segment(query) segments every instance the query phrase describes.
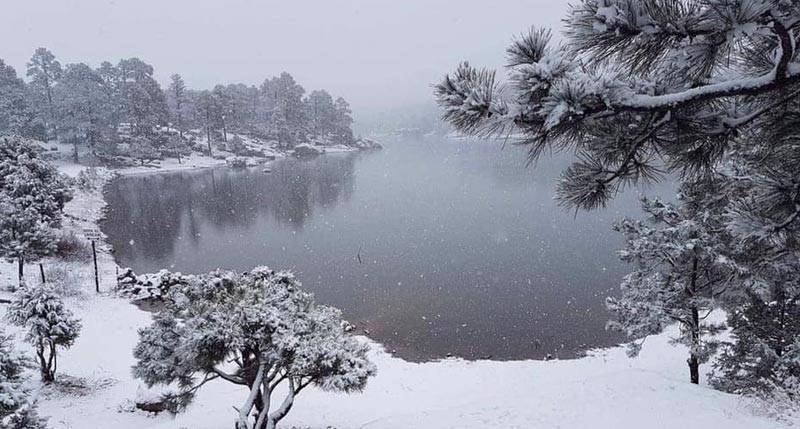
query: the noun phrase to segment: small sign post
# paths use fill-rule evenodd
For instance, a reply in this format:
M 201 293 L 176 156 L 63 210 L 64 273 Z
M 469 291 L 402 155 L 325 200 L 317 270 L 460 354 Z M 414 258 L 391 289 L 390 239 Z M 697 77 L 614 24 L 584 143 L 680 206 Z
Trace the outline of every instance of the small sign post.
M 83 231 L 86 238 L 91 241 L 91 245 L 93 254 L 94 272 L 95 283 L 96 287 L 96 292 L 100 293 L 99 281 L 97 260 L 96 247 L 96 241 L 101 238 L 101 234 L 99 230 L 95 228 L 87 228 Z

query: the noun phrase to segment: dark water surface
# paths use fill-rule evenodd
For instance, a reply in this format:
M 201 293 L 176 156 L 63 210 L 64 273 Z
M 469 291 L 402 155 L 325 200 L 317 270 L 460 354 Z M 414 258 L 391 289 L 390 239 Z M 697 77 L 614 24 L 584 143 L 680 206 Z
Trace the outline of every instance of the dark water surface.
M 417 360 L 453 355 L 471 358 L 492 357 L 496 359 L 542 358 L 549 353 L 566 359 L 587 348 L 614 344 L 620 337 L 605 330 L 604 297 L 615 292 L 625 269 L 614 254 L 622 240 L 609 226 L 621 215 L 639 216 L 636 191 L 619 196 L 607 210 L 589 213 L 563 212 L 553 201 L 554 183 L 566 160 L 543 160 L 537 168 L 525 168 L 524 150 L 513 146 L 501 149 L 499 143 L 440 141 L 390 141 L 382 152 L 333 154 L 310 160 L 283 160 L 271 165 L 272 172 L 221 169 L 122 177 L 107 186 L 108 215 L 101 227 L 114 246 L 119 263 L 143 274 L 165 268 L 186 273 L 206 272 L 219 267 L 243 271 L 257 265 L 293 269 L 306 288 L 316 294 L 318 301 L 341 308 L 348 319 L 402 357 Z M 648 189 L 647 194 L 670 195 L 667 186 Z

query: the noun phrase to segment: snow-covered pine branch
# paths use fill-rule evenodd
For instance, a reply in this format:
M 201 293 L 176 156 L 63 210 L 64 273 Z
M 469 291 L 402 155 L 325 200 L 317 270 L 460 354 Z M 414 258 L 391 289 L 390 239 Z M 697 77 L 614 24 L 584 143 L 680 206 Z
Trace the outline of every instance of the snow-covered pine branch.
M 445 119 L 462 132 L 474 135 L 523 134 L 521 143 L 529 146 L 532 161 L 547 149 L 575 151 L 579 160 L 565 173 L 559 186 L 559 199 L 565 206 L 588 209 L 601 207 L 625 185 L 658 178 L 659 168 L 689 176 L 702 174 L 722 158 L 731 142 L 742 134 L 761 127 L 766 119 L 757 113 L 777 99 L 800 90 L 800 71 L 795 48 L 800 10 L 793 2 L 744 0 L 677 1 L 583 0 L 570 9 L 564 43 L 553 47 L 548 31 L 535 30 L 516 40 L 508 50 L 511 85 L 500 85 L 492 73 L 463 63 L 452 76 L 446 76 L 435 91 Z
M 315 304 L 311 295 L 302 291 L 299 283 L 291 273 L 258 267 L 246 273 L 216 272 L 198 276 L 186 276 L 187 282 L 175 285 L 169 290 L 166 309 L 155 315 L 153 325 L 140 331 L 140 340 L 134 351 L 137 362 L 133 373 L 148 384 L 175 384 L 181 390 L 171 398 L 179 408 L 188 404 L 202 384 L 217 378 L 241 385 L 250 392 L 236 419 L 236 428 L 272 428 L 290 411 L 298 394 L 309 385 L 332 391 L 350 392 L 362 390 L 369 377 L 375 374 L 375 367 L 367 358 L 367 346 L 345 332 L 340 312 L 335 309 Z M 287 386 L 287 395 L 273 408 L 275 388 Z

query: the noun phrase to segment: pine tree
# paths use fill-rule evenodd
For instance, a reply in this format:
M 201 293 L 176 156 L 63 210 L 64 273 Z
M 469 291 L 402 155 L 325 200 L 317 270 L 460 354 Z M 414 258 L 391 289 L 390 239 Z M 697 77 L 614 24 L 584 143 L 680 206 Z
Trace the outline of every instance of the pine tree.
M 35 137 L 42 138 L 42 132 L 37 129 L 39 124 L 35 121 L 35 115 L 29 101 L 28 90 L 23 80 L 18 78 L 14 68 L 6 64 L 0 59 L 0 135 L 16 134 L 28 137 Z
M 178 130 L 180 137 L 183 137 L 185 109 L 187 108 L 187 90 L 183 78 L 178 74 L 172 74 L 168 92 L 169 95 L 168 100 L 174 125 Z
M 733 318 L 757 301 L 770 306 L 783 299 L 775 285 L 792 283 L 791 265 L 800 258 L 800 156 L 796 143 L 800 137 L 800 72 L 796 42 L 800 23 L 800 8 L 795 1 L 709 0 L 705 1 L 619 0 L 582 0 L 569 8 L 564 43 L 553 45 L 548 30 L 531 30 L 508 47 L 509 85 L 501 85 L 494 72 L 463 64 L 434 89 L 445 119 L 461 132 L 481 136 L 523 135 L 519 143 L 528 146 L 531 163 L 548 151 L 576 152 L 577 160 L 563 172 L 555 193 L 564 208 L 599 209 L 625 187 L 662 178 L 667 174 L 682 179 L 685 187 L 702 188 L 713 181 L 716 193 L 706 193 L 702 202 L 712 215 L 732 271 L 730 296 L 749 296 L 751 305 L 735 299 L 723 303 Z M 773 331 L 768 318 L 749 320 L 752 331 Z M 738 365 L 759 366 L 756 354 L 737 353 Z M 749 341 L 743 329 L 735 341 Z M 731 319 L 731 327 L 741 326 L 740 320 Z
M 40 116 L 45 125 L 46 129 L 51 133 L 53 137 L 58 138 L 57 128 L 55 124 L 56 109 L 53 92 L 54 87 L 60 79 L 62 74 L 62 70 L 61 65 L 53 54 L 47 49 L 42 47 L 35 50 L 27 66 L 27 76 L 31 79 L 30 86 L 34 94 L 37 101 L 38 109 Z
M 699 220 L 703 217 L 692 212 L 689 205 L 678 206 L 655 199 L 642 198 L 643 211 L 649 216 L 647 222 L 624 219 L 615 225 L 615 229 L 625 235 L 626 247 L 620 253 L 621 259 L 636 266 L 636 270 L 625 276 L 621 285 L 622 295 L 618 298 L 607 298 L 607 305 L 616 318 L 609 326 L 624 332 L 634 340 L 661 333 L 669 325 L 676 323 L 680 326 L 680 335 L 674 341 L 690 348 L 688 362 L 691 383 L 699 384 L 699 365 L 708 360 L 718 345 L 717 341 L 708 337 L 721 331 L 725 326 L 703 321 L 716 306 L 716 300 L 727 287 L 728 268 L 720 263 L 723 244 L 709 228 Z M 629 344 L 629 355 L 637 355 L 642 344 L 634 341 Z
M 64 305 L 61 300 L 52 289 L 44 285 L 33 287 L 23 287 L 16 294 L 14 299 L 10 305 L 7 316 L 11 323 L 27 329 L 25 339 L 35 347 L 40 369 L 42 380 L 48 383 L 54 381 L 58 363 L 57 356 L 57 348 L 70 348 L 78 336 L 81 327 L 80 323 Z
M 769 301 L 764 301 L 764 295 L 750 291 L 741 306 L 733 309 L 729 315 L 728 322 L 731 328 L 733 340 L 725 344 L 715 366 L 715 371 L 711 381 L 712 385 L 722 390 L 734 393 L 763 394 L 779 389 L 795 400 L 800 398 L 800 303 L 798 303 L 798 288 L 793 285 L 789 287 L 784 281 L 769 286 Z
M 36 405 L 30 396 L 30 392 L 25 386 L 26 379 L 24 372 L 28 365 L 27 359 L 14 348 L 13 339 L 0 330 L 0 427 L 4 429 L 43 429 L 47 428 L 46 421 L 38 416 Z
M 153 67 L 137 58 L 131 58 L 120 61 L 117 66 L 119 90 L 124 113 L 127 120 L 133 124 L 134 135 L 142 135 L 151 136 L 157 126 L 167 123 L 168 110 L 165 96 L 160 86 L 153 76 Z
M 59 81 L 52 91 L 57 109 L 53 118 L 60 132 L 60 139 L 65 142 L 72 142 L 74 146 L 74 156 L 76 163 L 78 159 L 78 145 L 86 144 L 94 151 L 104 132 L 111 125 L 105 122 L 108 117 L 105 111 L 106 106 L 103 91 L 103 81 L 100 75 L 90 67 L 82 63 L 67 65 Z
M 361 390 L 376 370 L 366 357 L 367 346 L 345 333 L 339 311 L 315 304 L 311 295 L 301 291 L 299 282 L 288 272 L 277 272 L 261 266 L 245 273 L 216 272 L 200 276 L 188 276 L 188 281 L 170 287 L 166 309 L 155 315 L 153 325 L 139 331 L 140 339 L 134 351 L 137 362 L 133 373 L 148 384 L 177 384 L 181 392 L 164 399 L 172 400 L 179 408 L 186 405 L 204 384 L 217 378 L 245 387 L 250 392 L 245 402 L 236 408 L 239 412 L 235 427 L 242 429 L 274 429 L 279 421 L 287 415 L 299 393 L 311 384 L 325 390 L 351 392 Z M 287 392 L 276 409 L 271 406 L 279 390 Z
M 352 144 L 354 140 L 352 129 L 352 122 L 353 124 L 352 113 L 349 103 L 342 97 L 338 97 L 335 102 L 334 109 L 335 109 L 334 124 L 334 139 L 336 143 L 348 145 Z
M 55 230 L 61 226 L 63 206 L 71 197 L 66 179 L 51 165 L 40 158 L 41 150 L 36 144 L 17 137 L 0 138 L 0 254 L 11 261 L 16 260 L 18 267 L 19 283 L 23 283 L 24 261 L 31 261 L 48 254 L 54 250 L 56 241 Z

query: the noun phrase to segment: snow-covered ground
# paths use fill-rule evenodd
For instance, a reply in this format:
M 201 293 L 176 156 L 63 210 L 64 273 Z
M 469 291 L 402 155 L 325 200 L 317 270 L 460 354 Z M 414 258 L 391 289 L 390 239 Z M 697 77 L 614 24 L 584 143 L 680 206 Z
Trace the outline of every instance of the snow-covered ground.
M 695 386 L 687 382 L 686 349 L 668 344 L 669 334 L 648 339 L 639 358 L 629 359 L 621 347 L 597 351 L 582 359 L 514 362 L 446 360 L 426 363 L 411 363 L 391 356 L 374 343 L 371 356 L 379 371 L 363 393 L 347 395 L 312 390 L 304 391 L 281 427 L 356 429 L 381 428 L 669 428 L 686 427 L 744 429 L 788 428 L 800 422 L 800 416 L 784 416 L 779 420 L 769 414 L 764 405 L 752 399 L 721 393 L 705 385 Z M 137 340 L 137 329 L 149 324 L 150 314 L 109 293 L 115 285 L 116 264 L 108 246 L 101 242 L 99 260 L 102 295 L 95 294 L 90 263 L 71 263 L 66 267 L 82 289 L 67 301 L 70 308 L 82 319 L 83 329 L 74 347 L 60 355 L 57 377 L 72 382 L 72 387 L 44 388 L 39 395 L 41 414 L 50 417 L 50 426 L 57 429 L 115 428 L 202 429 L 232 427 L 236 413 L 233 407 L 244 402 L 245 390 L 221 381 L 207 384 L 187 411 L 174 417 L 166 414 L 156 416 L 133 410 L 132 401 L 145 390 L 143 384 L 131 377 L 132 349 Z M 99 221 L 105 204 L 99 191 L 79 194 L 67 206 L 65 227 L 79 231 Z M 16 284 L 15 266 L 4 262 L 0 266 L 0 280 L 5 284 Z M 160 170 L 208 166 L 188 160 L 183 165 L 163 163 Z M 80 169 L 63 161 L 59 168 L 73 176 Z M 31 282 L 39 278 L 32 266 L 27 268 Z M 124 174 L 140 172 L 136 168 L 119 171 Z

